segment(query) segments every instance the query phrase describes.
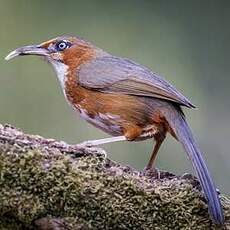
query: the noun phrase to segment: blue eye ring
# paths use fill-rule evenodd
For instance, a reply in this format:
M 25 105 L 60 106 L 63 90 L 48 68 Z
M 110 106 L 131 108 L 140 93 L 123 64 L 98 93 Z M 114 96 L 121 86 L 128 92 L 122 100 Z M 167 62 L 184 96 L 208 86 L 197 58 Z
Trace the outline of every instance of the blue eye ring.
M 56 43 L 55 47 L 57 51 L 62 51 L 70 47 L 71 45 L 71 43 L 67 41 L 63 40 L 61 41 L 60 41 L 57 43 Z

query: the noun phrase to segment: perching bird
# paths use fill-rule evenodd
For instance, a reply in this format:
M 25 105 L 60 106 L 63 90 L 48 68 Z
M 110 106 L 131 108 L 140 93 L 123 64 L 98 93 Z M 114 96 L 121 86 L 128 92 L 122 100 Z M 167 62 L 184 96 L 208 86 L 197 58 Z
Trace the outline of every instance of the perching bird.
M 5 59 L 8 60 L 20 55 L 36 55 L 43 56 L 48 62 L 52 64 L 56 72 L 65 96 L 67 100 L 74 110 L 79 112 L 81 117 L 90 123 L 113 136 L 114 137 L 96 140 L 86 142 L 87 145 L 98 145 L 118 141 L 137 141 L 150 138 L 154 138 L 156 142 L 153 152 L 146 168 L 152 169 L 158 151 L 168 132 L 181 143 L 192 162 L 207 200 L 210 215 L 214 223 L 223 225 L 224 221 L 223 210 L 213 181 L 200 151 L 193 137 L 180 106 L 194 107 L 190 101 L 166 81 L 147 68 L 128 59 L 116 57 L 108 53 L 88 42 L 75 36 L 61 36 L 37 45 L 25 46 L 12 51 Z

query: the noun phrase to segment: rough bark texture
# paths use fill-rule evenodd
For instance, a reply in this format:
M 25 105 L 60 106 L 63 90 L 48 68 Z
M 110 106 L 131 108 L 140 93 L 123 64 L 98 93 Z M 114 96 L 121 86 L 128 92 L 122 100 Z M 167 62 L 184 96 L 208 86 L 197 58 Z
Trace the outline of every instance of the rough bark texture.
M 210 221 L 205 201 L 200 190 L 199 184 L 193 176 L 179 177 L 163 171 L 159 180 L 148 175 L 144 176 L 139 172 L 127 166 L 122 166 L 108 159 L 104 150 L 97 148 L 81 148 L 38 136 L 27 135 L 8 125 L 0 127 L 0 229 L 14 230 L 37 229 L 61 230 L 70 229 L 160 229 L 230 229 L 230 201 L 222 196 L 222 202 L 225 210 L 226 226 L 222 227 L 214 226 Z

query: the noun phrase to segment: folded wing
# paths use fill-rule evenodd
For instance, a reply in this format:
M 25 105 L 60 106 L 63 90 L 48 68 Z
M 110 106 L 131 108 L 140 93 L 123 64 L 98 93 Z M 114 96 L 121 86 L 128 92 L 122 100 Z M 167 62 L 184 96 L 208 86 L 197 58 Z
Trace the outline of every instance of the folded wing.
M 97 90 L 102 92 L 111 93 L 119 93 L 138 96 L 142 96 L 158 98 L 166 100 L 175 102 L 179 104 L 191 108 L 196 107 L 174 87 L 165 80 L 148 69 L 132 61 L 127 59 L 110 56 L 109 55 L 103 57 L 97 58 L 90 62 L 83 64 L 80 68 L 78 75 L 79 79 L 79 83 L 84 87 Z

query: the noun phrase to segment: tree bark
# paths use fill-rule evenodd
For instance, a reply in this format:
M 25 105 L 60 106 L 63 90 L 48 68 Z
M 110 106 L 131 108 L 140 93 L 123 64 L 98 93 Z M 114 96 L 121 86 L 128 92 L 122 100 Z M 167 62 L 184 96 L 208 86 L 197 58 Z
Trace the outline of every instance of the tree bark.
M 19 130 L 9 125 L 0 126 L 0 229 L 10 230 L 39 229 L 45 230 L 88 229 L 194 229 L 230 229 L 230 200 L 221 194 L 221 198 L 225 213 L 226 227 L 214 226 L 209 218 L 206 202 L 200 190 L 199 182 L 192 176 L 176 176 L 169 172 L 161 171 L 160 178 L 155 178 L 152 174 L 144 175 L 128 166 L 123 166 L 108 159 L 104 150 L 100 148 L 86 148 L 70 145 L 50 139 L 46 139 L 39 136 L 25 134 Z

